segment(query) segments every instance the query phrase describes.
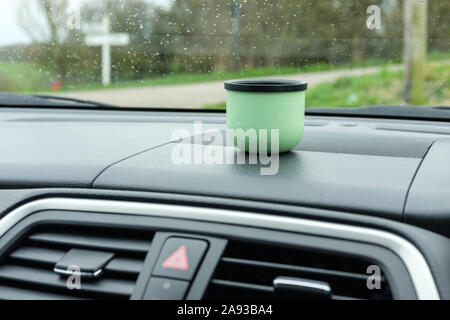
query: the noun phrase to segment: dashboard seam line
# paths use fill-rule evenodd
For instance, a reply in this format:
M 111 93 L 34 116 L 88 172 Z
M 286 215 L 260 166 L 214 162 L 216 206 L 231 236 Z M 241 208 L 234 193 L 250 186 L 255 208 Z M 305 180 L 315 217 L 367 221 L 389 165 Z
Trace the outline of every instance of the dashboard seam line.
M 91 189 L 94 188 L 94 185 L 98 178 L 106 171 L 113 166 L 129 159 L 155 149 L 174 143 L 179 142 L 177 141 L 170 141 L 165 143 L 164 143 L 144 150 L 131 155 L 119 160 L 112 163 L 107 166 L 103 169 L 95 176 L 90 185 Z
M 404 221 L 406 207 L 410 191 L 417 175 L 424 161 L 433 145 L 435 144 L 436 140 L 434 140 L 427 149 L 423 157 L 421 158 L 419 163 L 408 186 L 405 197 L 403 205 L 401 217 L 401 221 Z

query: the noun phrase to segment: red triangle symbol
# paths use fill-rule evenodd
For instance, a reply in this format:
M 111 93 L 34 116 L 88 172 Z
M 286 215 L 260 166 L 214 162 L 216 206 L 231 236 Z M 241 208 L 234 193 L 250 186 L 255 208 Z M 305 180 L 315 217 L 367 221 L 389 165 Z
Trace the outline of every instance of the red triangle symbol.
M 181 270 L 186 270 L 189 268 L 188 263 L 187 253 L 186 250 L 186 246 L 180 246 L 177 250 L 170 255 L 162 264 L 162 267 L 165 268 Z

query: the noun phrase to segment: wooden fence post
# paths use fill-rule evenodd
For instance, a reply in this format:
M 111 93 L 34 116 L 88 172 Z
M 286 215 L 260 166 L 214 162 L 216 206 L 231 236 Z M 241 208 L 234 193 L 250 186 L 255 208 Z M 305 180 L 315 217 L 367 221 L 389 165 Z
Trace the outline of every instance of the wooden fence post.
M 404 4 L 404 53 L 405 75 L 405 79 L 404 98 L 406 103 L 411 104 L 423 104 L 425 101 L 425 76 L 426 70 L 427 48 L 427 0 L 403 0 Z

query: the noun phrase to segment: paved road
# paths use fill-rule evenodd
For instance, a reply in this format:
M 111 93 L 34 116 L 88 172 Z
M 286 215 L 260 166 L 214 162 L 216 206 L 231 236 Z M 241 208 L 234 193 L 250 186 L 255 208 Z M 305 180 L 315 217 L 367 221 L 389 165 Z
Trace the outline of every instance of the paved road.
M 206 105 L 210 105 L 220 103 L 225 101 L 225 92 L 222 80 L 213 82 L 173 85 L 127 88 L 83 91 L 73 91 L 57 95 L 95 101 L 123 106 L 134 107 L 175 108 L 201 108 Z M 290 75 L 284 75 L 283 78 L 298 80 L 306 80 L 310 88 L 322 82 L 333 81 L 343 76 L 353 76 L 376 73 L 381 67 L 369 67 L 367 68 L 358 68 L 319 72 L 314 72 Z M 398 69 L 402 66 L 393 66 L 389 69 Z

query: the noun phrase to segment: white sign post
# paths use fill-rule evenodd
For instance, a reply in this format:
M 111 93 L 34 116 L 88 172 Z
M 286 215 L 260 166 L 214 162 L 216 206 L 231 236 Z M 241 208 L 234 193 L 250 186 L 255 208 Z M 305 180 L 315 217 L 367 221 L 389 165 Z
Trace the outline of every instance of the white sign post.
M 109 16 L 103 16 L 102 25 L 102 32 L 99 34 L 95 34 L 87 35 L 85 41 L 88 46 L 102 46 L 102 81 L 103 85 L 108 85 L 111 81 L 111 46 L 124 46 L 128 45 L 130 39 L 129 34 L 125 33 L 118 33 L 114 34 L 110 33 L 110 21 Z

